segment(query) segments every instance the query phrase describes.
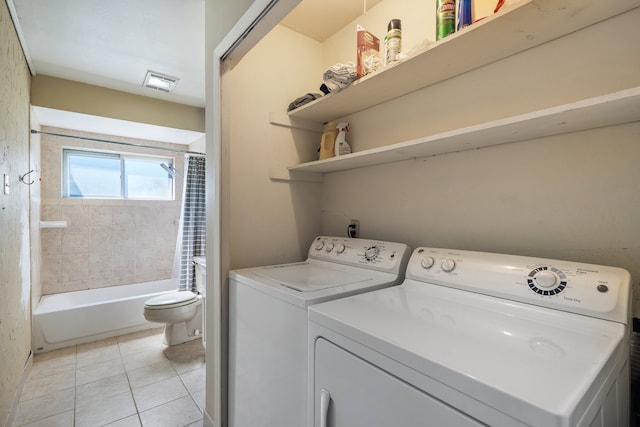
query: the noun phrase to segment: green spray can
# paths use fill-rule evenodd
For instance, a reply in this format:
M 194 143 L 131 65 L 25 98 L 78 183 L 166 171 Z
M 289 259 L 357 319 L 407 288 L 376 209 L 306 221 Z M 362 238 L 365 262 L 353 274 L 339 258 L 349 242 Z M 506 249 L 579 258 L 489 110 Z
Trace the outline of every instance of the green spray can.
M 455 19 L 456 5 L 455 0 L 436 0 L 436 40 L 440 40 L 455 31 Z

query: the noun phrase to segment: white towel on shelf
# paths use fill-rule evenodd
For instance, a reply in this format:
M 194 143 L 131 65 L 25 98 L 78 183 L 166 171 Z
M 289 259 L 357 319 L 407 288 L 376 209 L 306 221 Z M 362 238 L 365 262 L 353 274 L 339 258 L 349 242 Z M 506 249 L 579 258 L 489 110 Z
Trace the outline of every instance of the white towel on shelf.
M 357 79 L 356 66 L 352 61 L 345 64 L 339 63 L 333 65 L 324 72 L 323 79 L 325 84 L 331 93 L 336 92 L 351 84 L 351 83 Z

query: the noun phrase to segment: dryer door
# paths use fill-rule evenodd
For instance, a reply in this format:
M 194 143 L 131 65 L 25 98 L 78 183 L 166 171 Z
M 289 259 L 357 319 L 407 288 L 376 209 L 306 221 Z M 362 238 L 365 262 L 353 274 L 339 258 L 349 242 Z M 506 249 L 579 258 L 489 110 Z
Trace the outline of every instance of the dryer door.
M 315 352 L 314 427 L 346 427 L 361 426 L 374 427 L 457 426 L 463 427 L 484 425 L 382 370 L 364 360 L 321 338 L 316 341 Z

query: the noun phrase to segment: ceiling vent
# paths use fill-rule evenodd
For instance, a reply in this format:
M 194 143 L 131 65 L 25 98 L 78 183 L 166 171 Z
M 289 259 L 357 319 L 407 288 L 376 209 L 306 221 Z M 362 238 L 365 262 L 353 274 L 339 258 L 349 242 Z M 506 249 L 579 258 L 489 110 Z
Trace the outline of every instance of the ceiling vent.
M 175 77 L 170 76 L 160 73 L 148 70 L 143 85 L 143 86 L 149 88 L 159 90 L 170 93 L 174 90 L 178 83 L 179 83 L 180 79 Z

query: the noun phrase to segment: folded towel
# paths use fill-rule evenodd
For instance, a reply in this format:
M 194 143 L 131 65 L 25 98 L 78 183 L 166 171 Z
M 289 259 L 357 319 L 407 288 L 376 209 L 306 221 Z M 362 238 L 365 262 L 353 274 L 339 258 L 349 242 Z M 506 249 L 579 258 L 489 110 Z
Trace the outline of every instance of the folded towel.
M 291 111 L 303 105 L 321 97 L 322 97 L 322 94 L 314 93 L 308 93 L 298 98 L 289 104 L 287 111 Z
M 333 65 L 325 71 L 323 77 L 324 83 L 331 93 L 336 92 L 348 86 L 357 79 L 356 66 L 352 61 L 345 64 L 339 63 Z

